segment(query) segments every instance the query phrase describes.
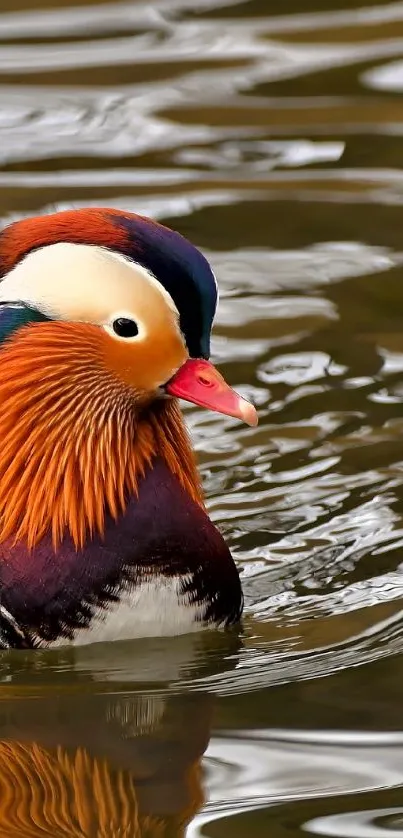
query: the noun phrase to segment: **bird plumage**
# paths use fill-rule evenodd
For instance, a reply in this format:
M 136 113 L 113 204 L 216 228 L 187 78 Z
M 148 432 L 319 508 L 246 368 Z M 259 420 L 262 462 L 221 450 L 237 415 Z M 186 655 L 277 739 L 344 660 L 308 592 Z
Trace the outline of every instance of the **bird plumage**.
M 0 636 L 4 645 L 29 646 L 71 640 L 78 642 L 155 634 L 174 634 L 211 624 L 226 625 L 238 620 L 243 604 L 238 574 L 228 548 L 206 514 L 194 456 L 178 404 L 175 395 L 255 422 L 254 409 L 230 389 L 208 361 L 210 333 L 217 297 L 215 277 L 203 255 L 178 234 L 144 218 L 115 211 L 92 209 L 66 212 L 18 222 L 0 234 L 0 605 Z

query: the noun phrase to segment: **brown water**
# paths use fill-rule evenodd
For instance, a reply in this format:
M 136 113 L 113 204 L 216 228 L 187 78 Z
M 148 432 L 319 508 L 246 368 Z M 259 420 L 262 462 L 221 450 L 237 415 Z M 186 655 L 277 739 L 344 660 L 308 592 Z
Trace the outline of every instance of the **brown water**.
M 104 645 L 73 651 L 5 655 L 0 662 L 0 838 L 88 837 L 291 838 L 308 835 L 372 838 L 403 835 L 403 102 L 403 3 L 359 0 L 142 0 L 96 3 L 74 0 L 0 0 L 0 212 L 4 222 L 34 212 L 90 204 L 111 205 L 150 214 L 180 230 L 208 253 L 219 280 L 222 295 L 212 349 L 228 379 L 259 406 L 260 427 L 248 430 L 235 421 L 189 408 L 187 414 L 202 467 L 211 515 L 224 532 L 242 571 L 247 604 L 242 634 L 203 634 L 171 640 Z

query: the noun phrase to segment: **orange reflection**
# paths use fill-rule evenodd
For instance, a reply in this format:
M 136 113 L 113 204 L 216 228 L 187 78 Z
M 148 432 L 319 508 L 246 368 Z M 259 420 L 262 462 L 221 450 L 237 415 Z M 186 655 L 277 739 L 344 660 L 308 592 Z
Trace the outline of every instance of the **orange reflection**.
M 76 700 L 62 699 L 52 709 L 49 701 L 44 702 L 21 701 L 11 710 L 12 726 L 18 725 L 20 738 L 0 740 L 0 838 L 120 838 L 162 838 L 166 836 L 183 836 L 187 826 L 203 803 L 200 762 L 209 738 L 210 698 L 206 697 L 147 699 L 147 721 L 144 715 L 144 697 L 107 700 L 100 696 L 84 697 L 81 709 Z M 48 725 L 43 724 L 43 736 L 29 739 L 29 728 L 36 734 L 40 720 L 47 717 Z M 91 701 L 95 703 L 92 720 L 89 724 Z M 82 738 L 83 744 L 75 747 L 72 741 Z M 57 737 L 59 741 L 53 747 L 49 742 Z M 88 736 L 82 733 L 88 723 Z

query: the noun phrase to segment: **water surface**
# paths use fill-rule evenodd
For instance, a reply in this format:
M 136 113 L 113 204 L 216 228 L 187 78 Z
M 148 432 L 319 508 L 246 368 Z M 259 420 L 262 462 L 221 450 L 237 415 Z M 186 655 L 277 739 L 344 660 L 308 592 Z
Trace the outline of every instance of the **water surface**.
M 201 465 L 210 513 L 225 535 L 242 572 L 247 605 L 242 631 L 99 646 L 73 651 L 5 654 L 0 663 L 0 836 L 142 837 L 296 838 L 308 835 L 372 838 L 403 835 L 403 99 L 403 2 L 364 0 L 126 0 L 120 2 L 0 0 L 0 211 L 2 224 L 33 213 L 89 204 L 119 207 L 148 214 L 173 226 L 204 249 L 219 279 L 221 297 L 212 351 L 227 379 L 259 407 L 260 425 L 249 430 L 232 419 L 185 408 Z

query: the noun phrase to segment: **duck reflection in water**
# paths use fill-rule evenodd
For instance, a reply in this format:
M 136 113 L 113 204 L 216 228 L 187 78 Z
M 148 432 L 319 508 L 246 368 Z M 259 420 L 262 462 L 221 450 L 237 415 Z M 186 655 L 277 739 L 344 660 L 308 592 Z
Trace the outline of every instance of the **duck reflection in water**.
M 207 695 L 182 695 L 168 699 L 129 695 L 112 698 L 100 696 L 16 701 L 11 709 L 5 701 L 1 708 L 0 775 L 0 838 L 35 838 L 71 836 L 75 838 L 149 838 L 153 836 L 180 836 L 203 803 L 200 769 L 201 756 L 208 745 L 211 701 Z M 12 736 L 12 729 L 18 728 L 18 739 Z
M 0 706 L 0 838 L 132 838 L 179 838 L 203 804 L 201 761 L 209 741 L 214 698 L 206 692 L 186 692 L 183 681 L 233 669 L 237 656 L 233 654 L 239 645 L 236 637 L 221 636 L 217 645 L 217 634 L 209 645 L 205 635 L 199 643 L 194 636 L 170 641 L 168 649 L 164 640 L 154 656 L 145 644 L 115 644 L 114 654 L 118 669 L 127 676 L 129 663 L 138 683 L 106 680 L 95 668 L 105 655 L 109 666 L 107 647 L 100 645 L 98 653 L 81 650 L 81 659 L 76 652 L 28 653 L 25 663 L 16 675 L 15 651 L 11 656 L 12 685 L 3 684 Z M 32 667 L 36 667 L 38 694 L 28 697 L 24 683 L 32 683 Z M 59 685 L 53 666 L 56 662 L 59 673 Z M 7 660 L 3 659 L 3 675 L 7 670 Z

